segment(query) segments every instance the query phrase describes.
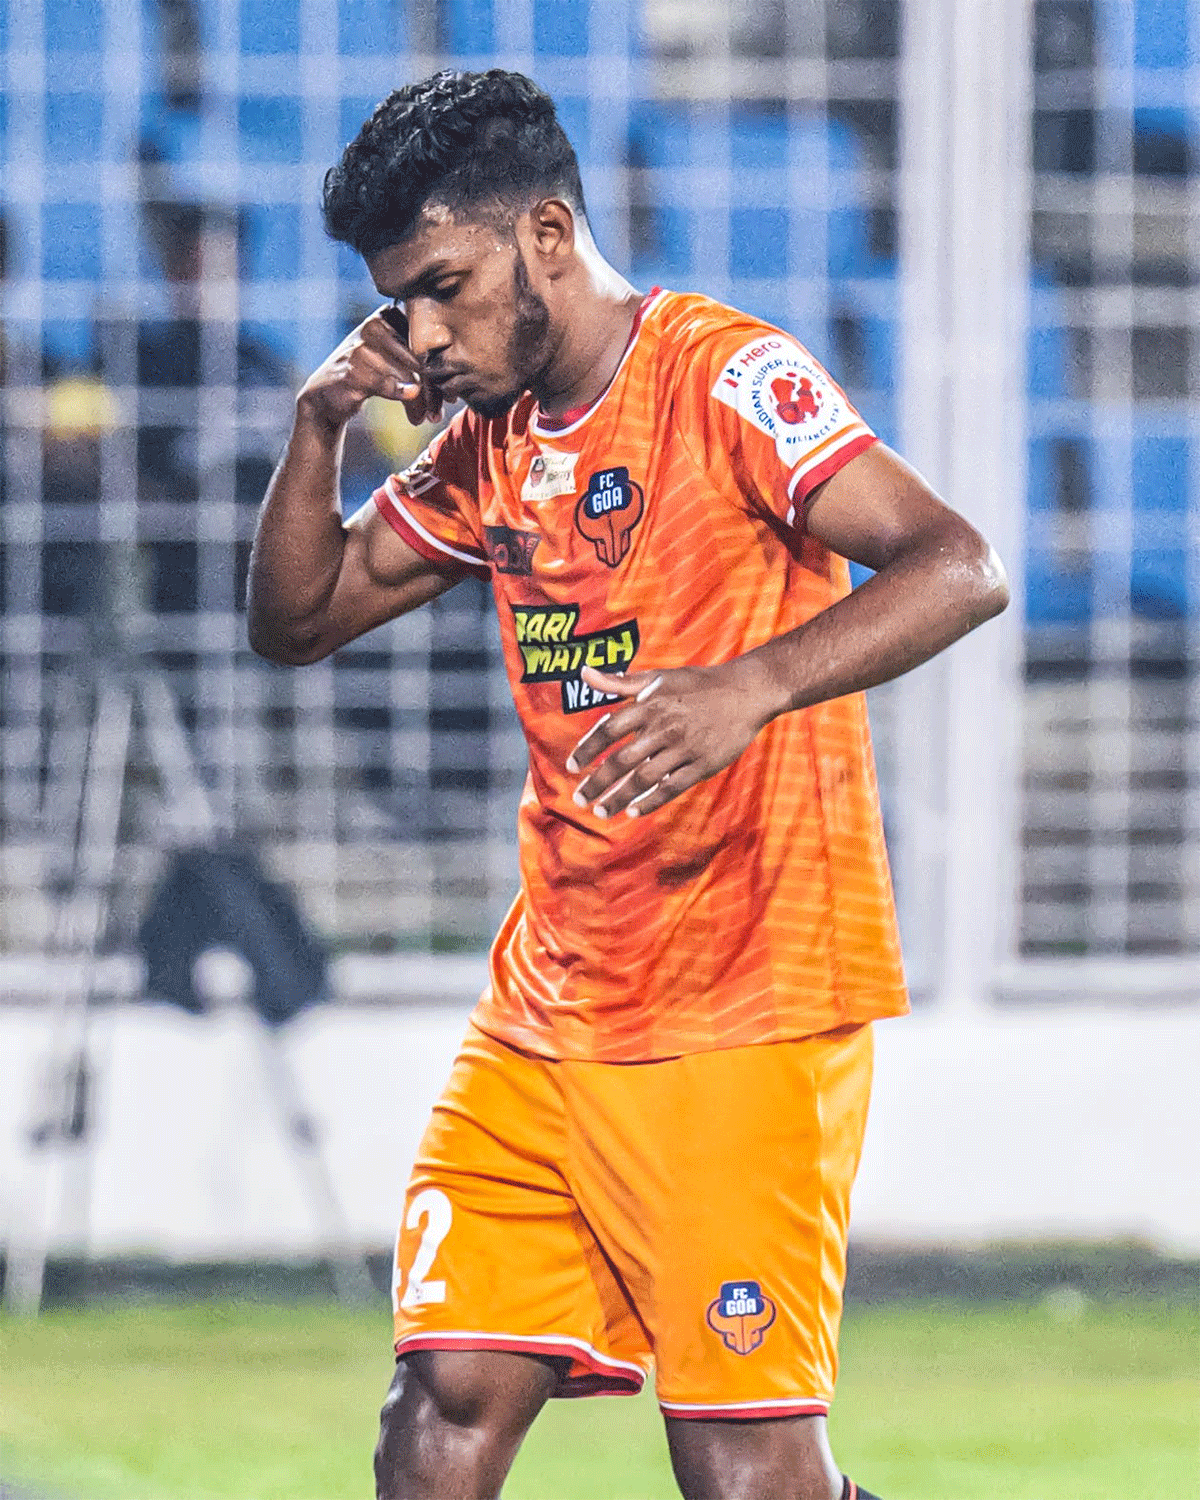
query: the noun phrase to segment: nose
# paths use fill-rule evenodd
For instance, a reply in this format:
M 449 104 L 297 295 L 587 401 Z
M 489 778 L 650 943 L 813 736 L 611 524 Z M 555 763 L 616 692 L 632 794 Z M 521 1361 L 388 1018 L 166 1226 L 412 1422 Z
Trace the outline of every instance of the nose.
M 408 345 L 417 359 L 423 362 L 448 348 L 452 339 L 441 318 L 438 304 L 430 298 L 415 298 L 405 303 L 405 311 L 408 322 Z

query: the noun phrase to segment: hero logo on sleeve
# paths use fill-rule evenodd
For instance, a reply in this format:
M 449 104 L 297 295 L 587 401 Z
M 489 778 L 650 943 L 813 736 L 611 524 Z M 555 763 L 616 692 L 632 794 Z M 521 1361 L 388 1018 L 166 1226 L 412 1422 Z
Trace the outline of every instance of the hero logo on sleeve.
M 722 370 L 710 394 L 733 409 L 774 442 L 780 460 L 791 469 L 835 433 L 859 420 L 817 362 L 794 342 L 778 335 L 766 335 L 740 349 Z

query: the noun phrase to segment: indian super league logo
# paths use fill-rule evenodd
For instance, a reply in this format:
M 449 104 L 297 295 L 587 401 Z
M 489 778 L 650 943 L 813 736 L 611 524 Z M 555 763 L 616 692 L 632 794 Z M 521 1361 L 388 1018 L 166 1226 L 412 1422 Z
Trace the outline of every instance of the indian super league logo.
M 756 1281 L 723 1282 L 718 1296 L 707 1308 L 707 1323 L 722 1339 L 728 1349 L 740 1355 L 749 1355 L 761 1345 L 766 1332 L 775 1320 L 776 1310 L 774 1302 L 763 1296 L 759 1285 Z
M 801 425 L 810 418 L 817 418 L 824 401 L 824 395 L 808 376 L 801 376 L 797 371 L 789 369 L 784 376 L 775 378 L 771 383 L 770 392 L 775 411 L 782 420 L 791 425 Z

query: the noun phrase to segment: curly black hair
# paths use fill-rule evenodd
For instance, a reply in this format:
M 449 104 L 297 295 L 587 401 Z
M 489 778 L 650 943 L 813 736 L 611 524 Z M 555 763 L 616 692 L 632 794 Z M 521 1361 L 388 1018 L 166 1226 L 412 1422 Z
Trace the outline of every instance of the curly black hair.
M 479 74 L 447 70 L 392 92 L 376 109 L 324 178 L 323 211 L 328 234 L 368 257 L 407 238 L 426 204 L 436 203 L 455 211 L 492 204 L 521 210 L 543 196 L 561 196 L 583 215 L 586 211 L 576 155 L 558 120 L 552 98 L 523 74 L 496 69 Z

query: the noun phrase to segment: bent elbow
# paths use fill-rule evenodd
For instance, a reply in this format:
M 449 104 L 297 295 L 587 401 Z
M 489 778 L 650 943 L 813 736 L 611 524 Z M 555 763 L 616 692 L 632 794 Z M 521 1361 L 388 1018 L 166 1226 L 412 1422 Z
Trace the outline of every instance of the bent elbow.
M 312 664 L 324 658 L 330 652 L 316 636 L 281 632 L 251 617 L 247 622 L 247 636 L 250 647 L 259 657 L 275 665 L 296 667 Z
M 1006 571 L 996 551 L 972 528 L 963 527 L 957 536 L 942 542 L 940 562 L 940 594 L 953 639 L 961 637 L 1002 612 L 1011 600 Z
M 982 554 L 978 558 L 975 565 L 974 616 L 972 626 L 982 623 L 1002 613 L 1010 603 L 1011 595 L 1007 573 L 999 556 L 990 544 L 985 544 Z
M 992 615 L 1002 615 L 1013 600 L 1013 593 L 1008 585 L 1008 574 L 999 554 L 993 546 L 989 546 L 980 563 L 980 602 L 987 611 L 983 619 L 992 619 Z

